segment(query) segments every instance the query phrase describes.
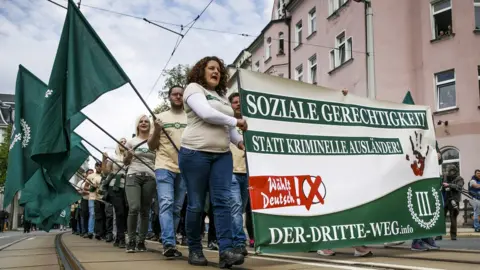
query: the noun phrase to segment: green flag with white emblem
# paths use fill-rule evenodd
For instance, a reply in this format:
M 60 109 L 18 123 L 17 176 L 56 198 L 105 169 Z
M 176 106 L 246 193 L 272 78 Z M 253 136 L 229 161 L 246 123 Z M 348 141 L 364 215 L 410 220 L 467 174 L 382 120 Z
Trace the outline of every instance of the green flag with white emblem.
M 15 115 L 8 159 L 8 166 L 5 187 L 4 208 L 10 203 L 17 192 L 23 188 L 25 184 L 40 167 L 37 163 L 30 159 L 31 152 L 36 139 L 34 134 L 39 128 L 39 112 L 42 111 L 44 100 L 43 96 L 48 86 L 20 64 L 17 76 L 15 98 Z
M 32 159 L 46 168 L 49 174 L 56 174 L 53 180 L 58 179 L 59 165 L 68 155 L 71 147 L 70 128 L 70 123 L 73 117 L 79 113 L 84 107 L 90 104 L 103 94 L 119 87 L 130 81 L 128 77 L 119 65 L 72 0 L 68 0 L 68 9 L 48 86 L 49 87 L 44 96 L 46 102 L 42 114 L 42 119 L 40 123 L 40 128 L 36 134 L 38 139 L 33 147 Z

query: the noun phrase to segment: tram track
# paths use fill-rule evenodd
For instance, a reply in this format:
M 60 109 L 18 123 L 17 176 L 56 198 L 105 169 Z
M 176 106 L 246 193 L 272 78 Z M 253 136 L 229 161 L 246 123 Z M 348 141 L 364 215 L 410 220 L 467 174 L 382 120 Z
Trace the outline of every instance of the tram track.
M 193 267 L 187 264 L 188 258 L 188 247 L 178 246 L 184 256 L 174 260 L 167 260 L 162 256 L 161 245 L 157 242 L 148 241 L 148 252 L 131 254 L 113 247 L 107 242 L 80 238 L 67 232 L 54 234 L 46 234 L 30 235 L 0 247 L 0 269 L 63 269 L 67 270 L 100 269 L 134 269 L 138 267 L 142 269 L 149 269 L 157 267 L 171 269 L 218 269 L 218 251 L 203 250 L 210 264 L 206 267 Z M 298 270 L 303 269 L 375 269 L 404 270 L 475 269 L 480 263 L 480 251 L 470 250 L 455 250 L 447 249 L 435 251 L 415 252 L 405 248 L 389 248 L 371 247 L 375 256 L 364 258 L 351 256 L 350 249 L 338 249 L 335 257 L 321 257 L 315 253 L 265 254 L 256 254 L 250 251 L 244 265 L 232 267 L 238 270 L 276 269 Z M 10 259 L 4 268 L 1 260 Z
M 78 261 L 65 244 L 62 239 L 62 237 L 65 233 L 66 232 L 58 234 L 55 237 L 55 248 L 61 264 L 62 269 L 69 270 L 84 270 L 81 263 Z

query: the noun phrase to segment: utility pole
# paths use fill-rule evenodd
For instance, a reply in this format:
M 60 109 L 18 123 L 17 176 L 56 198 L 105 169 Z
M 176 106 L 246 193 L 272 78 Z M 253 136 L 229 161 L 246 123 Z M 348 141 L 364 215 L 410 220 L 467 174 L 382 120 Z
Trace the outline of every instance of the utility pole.
M 353 0 L 356 2 L 363 2 L 365 6 L 365 17 L 366 39 L 366 48 L 367 70 L 367 97 L 371 99 L 376 99 L 376 90 L 375 67 L 374 42 L 373 16 L 373 12 L 371 0 Z
M 375 62 L 374 45 L 373 16 L 373 12 L 371 0 L 365 0 L 366 24 L 366 36 L 367 58 L 367 81 L 368 97 L 371 99 L 376 99 L 376 92 L 375 69 Z

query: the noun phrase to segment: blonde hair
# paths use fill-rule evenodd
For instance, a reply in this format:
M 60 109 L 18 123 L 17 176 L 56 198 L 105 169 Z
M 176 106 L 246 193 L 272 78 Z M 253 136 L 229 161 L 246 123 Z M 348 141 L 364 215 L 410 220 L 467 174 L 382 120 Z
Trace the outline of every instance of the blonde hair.
M 117 146 L 115 150 L 115 153 L 118 158 L 123 158 L 125 152 L 125 148 L 120 146 L 120 145 L 117 144 Z M 123 137 L 119 139 L 119 143 L 120 142 L 123 140 L 127 141 L 126 140 L 126 138 L 123 138 Z
M 148 116 L 145 114 L 143 114 L 141 115 L 137 118 L 135 123 L 137 124 L 135 124 L 136 136 L 140 135 L 139 134 L 139 129 L 138 127 L 140 123 L 140 120 L 144 117 L 146 117 L 148 119 L 149 123 L 149 134 L 151 130 L 151 125 L 152 125 L 150 120 Z

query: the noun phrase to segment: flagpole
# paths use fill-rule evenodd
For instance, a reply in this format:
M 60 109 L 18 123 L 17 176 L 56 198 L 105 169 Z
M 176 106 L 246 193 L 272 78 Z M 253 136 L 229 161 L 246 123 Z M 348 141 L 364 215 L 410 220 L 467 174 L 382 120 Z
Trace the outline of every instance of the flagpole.
M 146 102 L 140 94 L 136 88 L 130 80 L 129 83 L 129 84 L 137 95 L 141 101 L 147 109 L 155 121 L 157 119 L 155 115 L 151 109 L 149 107 Z M 177 152 L 179 152 L 179 151 L 176 145 L 171 138 L 168 133 L 166 133 L 164 128 L 162 126 L 162 130 L 165 135 Z M 86 118 L 90 120 L 88 117 Z
M 96 150 L 102 154 L 103 156 L 103 152 L 99 149 L 93 145 L 93 144 L 86 140 L 84 138 L 77 134 L 81 139 L 91 146 Z M 116 161 L 111 158 L 107 156 L 107 158 L 111 161 L 116 165 L 120 167 L 121 167 Z M 91 154 L 89 152 L 89 155 L 93 157 L 97 162 L 101 162 L 100 160 L 95 157 Z M 82 151 L 84 151 L 83 148 Z
M 77 172 L 78 173 L 76 173 L 78 177 L 79 175 L 82 179 L 83 180 L 87 182 L 91 185 L 95 185 L 86 177 L 85 177 Z
M 121 143 L 114 137 L 104 129 L 95 122 L 85 115 L 86 119 L 88 120 L 103 132 L 113 140 L 119 145 L 125 149 L 125 150 L 129 151 L 131 149 L 129 149 Z M 141 163 L 148 167 L 148 168 L 154 172 L 155 170 L 148 165 L 144 160 L 137 156 L 138 155 L 133 154 L 134 157 L 138 159 Z M 80 138 L 86 142 L 91 146 L 98 151 L 103 154 L 103 152 L 92 144 L 79 135 L 77 134 Z M 117 163 L 115 163 L 117 166 L 121 167 L 123 166 L 119 166 Z M 109 159 L 113 161 L 110 157 Z

